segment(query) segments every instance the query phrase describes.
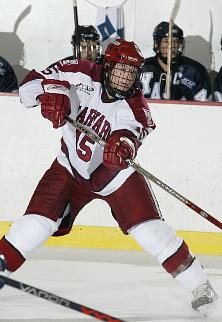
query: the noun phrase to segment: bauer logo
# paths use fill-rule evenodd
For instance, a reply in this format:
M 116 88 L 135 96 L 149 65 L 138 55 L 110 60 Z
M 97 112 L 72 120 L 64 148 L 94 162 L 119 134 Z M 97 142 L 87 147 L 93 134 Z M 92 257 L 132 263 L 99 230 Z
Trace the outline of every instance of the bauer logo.
M 94 88 L 91 86 L 86 84 L 80 83 L 76 85 L 76 89 L 78 90 L 78 89 L 83 92 L 84 92 L 89 95 L 94 91 Z
M 69 89 L 65 87 L 60 85 L 52 84 L 54 85 L 49 85 L 47 88 L 48 92 L 50 90 L 55 90 L 53 89 L 59 90 L 66 91 Z
M 78 60 L 76 59 L 71 59 L 69 60 L 63 60 L 62 63 L 63 65 L 78 64 Z

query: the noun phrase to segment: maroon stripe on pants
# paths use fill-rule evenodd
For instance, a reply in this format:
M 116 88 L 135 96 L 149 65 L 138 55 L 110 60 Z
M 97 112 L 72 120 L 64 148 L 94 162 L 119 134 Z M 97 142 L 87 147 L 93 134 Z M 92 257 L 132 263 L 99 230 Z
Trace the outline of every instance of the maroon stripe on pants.
M 192 263 L 194 259 L 194 258 L 190 252 L 188 247 L 184 240 L 182 244 L 175 253 L 165 260 L 162 264 L 163 268 L 174 277 L 186 270 Z
M 26 260 L 18 250 L 3 237 L 0 241 L 0 254 L 4 255 L 6 261 L 6 265 L 7 269 L 8 270 L 12 272 L 16 271 L 25 261 Z

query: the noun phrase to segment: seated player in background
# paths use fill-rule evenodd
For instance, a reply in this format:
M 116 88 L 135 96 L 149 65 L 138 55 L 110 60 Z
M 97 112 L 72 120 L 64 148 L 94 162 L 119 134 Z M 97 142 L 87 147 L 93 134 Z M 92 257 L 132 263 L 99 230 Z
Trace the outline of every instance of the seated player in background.
M 173 23 L 172 34 L 172 49 L 171 72 L 170 99 L 175 100 L 183 100 L 206 101 L 208 100 L 211 93 L 211 87 L 208 73 L 206 69 L 203 65 L 196 61 L 183 55 L 184 45 L 184 41 L 183 30 Z M 168 43 L 169 22 L 160 22 L 155 28 L 153 34 L 153 49 L 156 55 L 152 57 L 146 58 L 142 73 L 141 81 L 143 85 L 143 91 L 146 98 L 155 99 L 166 99 L 166 89 L 167 67 Z
M 78 29 L 79 33 L 79 38 L 80 44 L 79 49 L 80 57 L 78 57 L 78 45 L 77 43 L 76 30 L 72 37 L 71 43 L 73 47 L 73 54 L 74 58 L 79 58 L 85 60 L 89 60 L 94 62 L 101 63 L 101 47 L 99 39 L 100 37 L 95 27 L 91 25 L 80 25 Z
M 222 102 L 222 65 L 214 81 L 213 92 L 213 99 L 218 102 Z M 222 37 L 221 39 L 221 50 L 222 48 Z
M 218 102 L 222 102 L 222 67 L 221 67 L 215 79 L 214 84 L 214 91 L 213 96 L 214 100 Z
M 42 71 L 34 70 L 27 75 L 20 88 L 20 99 L 25 107 L 34 107 L 41 104 L 41 114 L 53 123 L 54 128 L 62 127 L 63 136 L 61 142 L 61 150 L 55 160 L 39 182 L 37 187 L 23 216 L 12 225 L 9 231 L 0 241 L 0 269 L 6 274 L 16 271 L 25 261 L 33 250 L 44 243 L 52 235 L 64 235 L 69 233 L 78 214 L 84 206 L 94 199 L 100 199 L 106 201 L 112 210 L 112 214 L 124 234 L 130 234 L 144 249 L 155 257 L 167 272 L 193 294 L 192 307 L 205 315 L 209 315 L 213 302 L 217 299 L 217 295 L 209 281 L 206 272 L 183 239 L 177 237 L 174 231 L 163 219 L 157 202 L 149 182 L 143 176 L 127 165 L 125 159 L 134 159 L 144 138 L 154 130 L 155 126 L 146 101 L 140 89 L 140 77 L 144 59 L 135 43 L 119 39 L 115 43 L 109 44 L 105 52 L 104 63 L 100 65 L 87 60 L 63 60 Z M 64 116 L 70 114 L 79 122 L 87 126 L 108 143 L 104 148 L 83 133 L 66 123 Z M 76 87 L 79 103 L 75 111 L 70 101 L 70 85 L 83 84 Z
M 0 92 L 18 92 L 18 85 L 17 78 L 14 71 L 12 67 L 6 59 L 0 56 Z

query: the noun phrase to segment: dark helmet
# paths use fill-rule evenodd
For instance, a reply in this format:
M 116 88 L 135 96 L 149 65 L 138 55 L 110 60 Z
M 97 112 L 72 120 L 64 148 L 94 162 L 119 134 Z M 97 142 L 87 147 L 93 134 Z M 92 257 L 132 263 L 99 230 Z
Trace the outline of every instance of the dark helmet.
M 96 44 L 97 58 L 99 58 L 101 54 L 101 48 L 99 40 L 100 37 L 99 34 L 94 26 L 90 25 L 82 25 L 78 26 L 78 28 L 79 42 L 85 42 L 94 41 L 98 44 Z M 77 31 L 75 29 L 74 35 L 73 33 L 71 43 L 73 46 L 74 57 L 76 58 L 78 57 L 77 42 L 76 44 L 77 39 L 76 35 Z M 80 49 L 80 54 L 81 52 L 81 47 Z
M 90 40 L 95 41 L 100 39 L 99 35 L 95 27 L 91 25 L 81 25 L 77 27 L 79 28 L 78 29 L 80 41 L 86 41 Z M 75 32 L 72 36 L 72 40 L 71 42 L 73 47 L 76 41 L 76 29 Z
M 169 23 L 167 22 L 160 22 L 155 28 L 153 34 L 153 42 L 154 40 L 153 49 L 157 55 L 161 56 L 160 49 L 160 43 L 162 39 L 163 38 L 168 37 L 169 27 Z M 177 57 L 182 55 L 184 47 L 184 41 L 183 30 L 180 28 L 175 24 L 173 24 L 172 33 L 172 37 L 174 37 L 178 38 L 180 42 L 180 47 L 179 45 Z
M 136 90 L 140 88 L 140 77 L 143 65 L 144 65 L 144 58 L 141 53 L 139 48 L 135 43 L 131 41 L 129 42 L 122 39 L 117 39 L 114 43 L 110 43 L 107 48 L 105 52 L 103 67 L 104 65 L 104 85 L 110 95 L 118 99 L 122 99 L 133 95 Z M 122 90 L 113 87 L 110 81 L 113 68 L 118 63 L 122 64 L 122 69 L 124 72 L 124 65 L 134 66 L 133 72 L 129 72 L 134 74 L 134 81 L 131 87 L 126 90 Z

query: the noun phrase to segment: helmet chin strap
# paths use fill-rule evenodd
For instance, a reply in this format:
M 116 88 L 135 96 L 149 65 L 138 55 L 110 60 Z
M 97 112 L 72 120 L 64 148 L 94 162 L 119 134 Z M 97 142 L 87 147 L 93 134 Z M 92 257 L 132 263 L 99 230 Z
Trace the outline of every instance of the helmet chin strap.
M 157 56 L 158 56 L 158 60 L 164 64 L 165 65 L 167 65 L 167 57 L 163 57 L 161 53 L 158 53 Z
M 116 99 L 123 99 L 127 97 L 128 96 L 127 94 L 125 95 L 121 93 L 121 95 L 118 91 L 118 90 L 115 89 L 110 86 L 107 88 L 106 89 L 106 90 L 108 97 Z
M 167 66 L 167 57 L 163 57 L 160 52 L 159 54 L 158 52 L 157 57 L 158 55 L 158 60 L 164 70 L 165 70 L 165 66 Z M 181 56 L 182 55 L 178 55 L 174 58 L 172 58 L 171 63 L 173 64 L 177 63 Z
M 157 56 L 158 62 L 164 71 L 165 72 L 167 72 L 167 62 L 164 57 L 161 57 L 163 56 L 158 54 Z M 164 58 L 164 62 L 163 60 Z

